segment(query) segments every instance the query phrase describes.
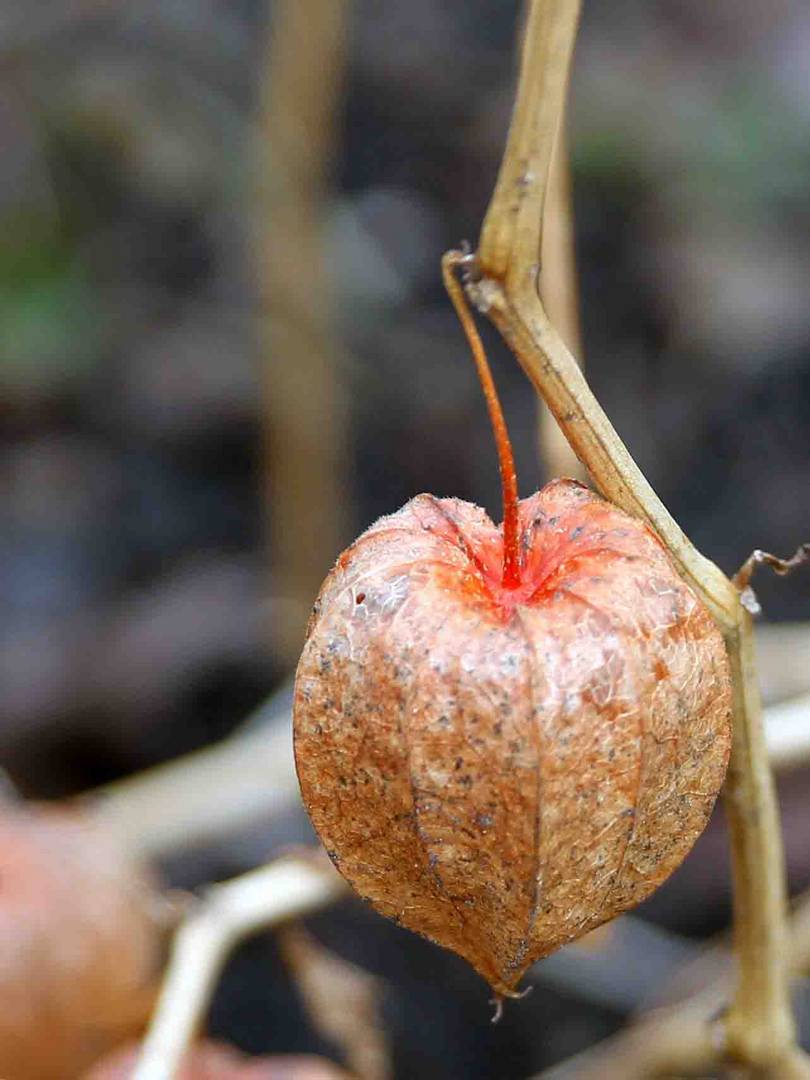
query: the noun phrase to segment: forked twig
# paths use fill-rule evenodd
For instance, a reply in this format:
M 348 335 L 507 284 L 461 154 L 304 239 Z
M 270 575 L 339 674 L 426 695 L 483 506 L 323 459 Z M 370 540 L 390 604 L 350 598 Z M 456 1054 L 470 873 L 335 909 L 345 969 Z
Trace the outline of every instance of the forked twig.
M 784 1063 L 802 1061 L 795 1049 L 795 1029 L 788 991 L 785 930 L 786 894 L 784 855 L 772 777 L 767 759 L 754 657 L 751 616 L 741 601 L 738 587 L 694 547 L 660 501 L 615 431 L 539 301 L 538 282 L 543 209 L 554 142 L 564 103 L 579 11 L 579 0 L 532 0 L 524 43 L 517 97 L 507 144 L 496 186 L 482 227 L 473 280 L 467 288 L 473 302 L 493 322 L 552 411 L 571 445 L 604 496 L 627 512 L 647 520 L 667 546 L 678 568 L 717 620 L 727 645 L 733 685 L 733 739 L 726 794 L 732 850 L 735 909 L 734 929 L 738 976 L 733 1000 L 723 1022 L 718 1054 L 749 1066 L 778 1072 Z
M 230 951 L 244 938 L 259 931 L 321 908 L 344 891 L 344 883 L 325 861 L 290 856 L 211 888 L 187 917 L 176 936 L 162 990 L 132 1080 L 173 1080 L 187 1050 L 199 1030 L 217 979 Z

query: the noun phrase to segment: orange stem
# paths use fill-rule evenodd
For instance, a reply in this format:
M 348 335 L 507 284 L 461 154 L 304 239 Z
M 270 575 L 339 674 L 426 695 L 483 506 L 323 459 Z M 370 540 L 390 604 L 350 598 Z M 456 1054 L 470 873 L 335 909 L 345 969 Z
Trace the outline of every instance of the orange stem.
M 466 256 L 458 251 L 449 251 L 442 257 L 442 273 L 444 283 L 470 347 L 487 406 L 497 449 L 503 501 L 503 570 L 502 583 L 505 588 L 518 588 L 521 580 L 518 507 L 519 497 L 513 450 L 497 391 L 480 336 L 469 308 L 463 288 L 456 275 L 456 268 L 465 264 Z

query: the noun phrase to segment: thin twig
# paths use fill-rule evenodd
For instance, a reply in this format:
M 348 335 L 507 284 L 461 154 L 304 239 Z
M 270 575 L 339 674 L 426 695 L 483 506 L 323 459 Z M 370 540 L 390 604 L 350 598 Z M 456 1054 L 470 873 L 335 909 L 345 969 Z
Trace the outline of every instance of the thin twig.
M 317 910 L 334 899 L 346 887 L 326 863 L 318 864 L 313 860 L 289 857 L 211 888 L 187 918 L 176 935 L 163 987 L 132 1080 L 173 1080 L 185 1054 L 200 1027 L 220 971 L 230 951 L 244 938 L 261 930 Z
M 734 582 L 738 589 L 742 590 L 748 586 L 754 571 L 758 566 L 767 566 L 777 575 L 786 576 L 807 563 L 810 558 L 810 543 L 804 543 L 798 547 L 794 555 L 788 558 L 782 558 L 760 549 L 755 549 L 734 577 Z
M 537 290 L 543 209 L 554 140 L 563 106 L 579 9 L 578 0 L 533 0 L 524 44 L 516 104 L 497 185 L 483 224 L 477 256 L 477 279 L 468 287 L 472 301 L 491 319 L 554 414 L 570 444 L 605 497 L 628 512 L 647 520 L 665 543 L 682 574 L 716 617 L 727 645 L 733 681 L 733 743 L 726 790 L 733 859 L 738 986 L 724 1025 L 724 1052 L 733 1059 L 764 1069 L 793 1057 L 795 1032 L 787 985 L 785 947 L 785 868 L 773 781 L 767 761 L 754 661 L 751 619 L 741 602 L 738 589 L 712 562 L 696 550 L 655 494 L 596 400 L 576 362 L 544 312 Z

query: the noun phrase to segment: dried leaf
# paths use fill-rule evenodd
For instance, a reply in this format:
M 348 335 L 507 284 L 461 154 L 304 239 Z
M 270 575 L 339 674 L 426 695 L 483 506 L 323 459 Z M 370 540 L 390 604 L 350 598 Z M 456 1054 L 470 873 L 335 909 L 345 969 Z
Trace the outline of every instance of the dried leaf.
M 294 711 L 296 760 L 302 792 L 313 823 L 337 868 L 380 912 L 463 955 L 499 993 L 509 994 L 530 964 L 644 899 L 677 867 L 703 830 L 724 777 L 730 747 L 730 683 L 724 643 L 708 612 L 678 575 L 653 531 L 571 481 L 556 481 L 520 504 L 521 580 L 517 589 L 502 585 L 503 536 L 479 507 L 423 494 L 369 529 L 342 555 L 321 591 L 298 670 Z
M 389 1080 L 391 1075 L 390 1056 L 379 1012 L 382 985 L 379 979 L 327 949 L 301 926 L 297 925 L 285 928 L 280 935 L 282 953 L 293 973 L 312 1021 L 319 1032 L 338 1046 L 352 1075 L 361 1080 Z

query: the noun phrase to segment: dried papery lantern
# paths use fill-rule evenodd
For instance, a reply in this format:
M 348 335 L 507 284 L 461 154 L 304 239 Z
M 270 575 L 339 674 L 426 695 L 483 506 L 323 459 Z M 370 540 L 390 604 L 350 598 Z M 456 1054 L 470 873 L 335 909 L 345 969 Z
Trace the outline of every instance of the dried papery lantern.
M 367 530 L 338 560 L 318 596 L 297 673 L 294 710 L 295 752 L 301 790 L 313 824 L 337 868 L 378 911 L 465 957 L 499 995 L 512 995 L 528 965 L 645 899 L 679 865 L 706 824 L 726 771 L 730 745 L 730 682 L 724 642 L 706 608 L 679 576 L 659 538 L 648 528 L 571 480 L 557 480 L 519 502 L 511 447 L 486 357 L 448 265 L 445 278 L 468 336 L 493 423 L 503 486 L 504 524 L 497 528 L 481 509 L 464 501 L 423 494 Z
M 3 1080 L 68 1080 L 79 1075 L 104 1052 L 140 1031 L 148 1016 L 157 988 L 165 943 L 158 894 L 147 874 L 125 854 L 103 828 L 67 808 L 6 807 L 0 817 L 0 1065 Z

